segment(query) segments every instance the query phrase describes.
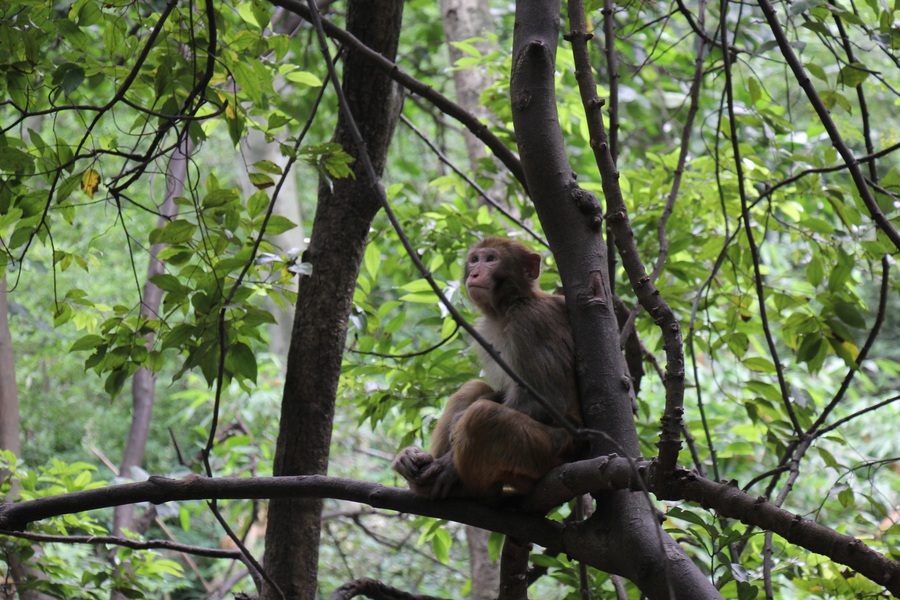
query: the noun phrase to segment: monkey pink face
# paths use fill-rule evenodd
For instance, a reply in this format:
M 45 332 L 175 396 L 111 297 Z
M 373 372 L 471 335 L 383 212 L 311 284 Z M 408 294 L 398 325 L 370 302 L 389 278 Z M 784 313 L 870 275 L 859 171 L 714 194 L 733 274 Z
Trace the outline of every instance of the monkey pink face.
M 496 274 L 501 265 L 500 254 L 496 249 L 488 247 L 474 249 L 469 253 L 466 265 L 466 274 L 465 283 L 469 296 L 476 305 L 483 310 L 490 305 Z

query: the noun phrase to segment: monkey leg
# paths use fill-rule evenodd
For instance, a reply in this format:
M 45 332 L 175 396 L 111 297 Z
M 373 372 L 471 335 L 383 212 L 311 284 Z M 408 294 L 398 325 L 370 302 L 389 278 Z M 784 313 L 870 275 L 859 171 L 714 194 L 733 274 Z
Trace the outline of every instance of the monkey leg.
M 449 495 L 461 495 L 458 476 L 453 459 L 451 435 L 455 424 L 472 404 L 481 398 L 497 396 L 494 390 L 484 382 L 477 380 L 472 380 L 463 385 L 450 399 L 447 408 L 440 418 L 432 436 L 430 455 L 415 447 L 407 447 L 397 455 L 392 464 L 392 468 L 407 480 L 411 490 L 418 495 L 433 498 L 443 498 Z
M 479 380 L 471 380 L 466 383 L 454 394 L 450 398 L 446 409 L 440 418 L 432 435 L 430 451 L 435 458 L 440 457 L 450 452 L 452 445 L 452 433 L 457 422 L 473 403 L 481 399 L 493 398 L 497 394 L 486 382 Z
M 517 493 L 529 493 L 533 487 L 534 482 L 551 469 L 565 462 L 565 457 L 572 449 L 573 440 L 565 430 L 543 424 L 520 412 L 491 400 L 479 399 L 472 403 L 455 424 L 453 439 L 454 463 L 466 495 L 478 497 L 492 497 L 500 493 L 505 486 Z

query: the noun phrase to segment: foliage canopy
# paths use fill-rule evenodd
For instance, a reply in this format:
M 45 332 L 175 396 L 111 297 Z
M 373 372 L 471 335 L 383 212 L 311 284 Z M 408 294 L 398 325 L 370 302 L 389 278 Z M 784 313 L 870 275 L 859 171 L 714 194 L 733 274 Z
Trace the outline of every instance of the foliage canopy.
M 178 476 L 201 469 L 203 447 L 216 475 L 270 474 L 283 359 L 266 353 L 276 315 L 296 302 L 294 281 L 311 273 L 301 245 L 280 247 L 274 236 L 310 227 L 317 187 L 351 175 L 352 158 L 329 138 L 339 109 L 309 23 L 293 18 L 289 2 L 37 1 L 7 2 L 0 10 L 0 206 L 0 261 L 8 279 L 25 442 L 20 460 L 5 452 L 3 490 L 26 500 L 99 486 L 93 445 L 115 454 L 127 432 L 128 409 L 121 397 L 137 368 L 149 368 L 164 380 L 147 469 Z M 806 77 L 798 77 L 759 6 L 734 3 L 606 3 L 586 2 L 600 97 L 638 254 L 682 326 L 687 358 L 684 447 L 677 461 L 714 481 L 733 480 L 746 492 L 858 539 L 895 561 L 900 560 L 900 442 L 894 434 L 900 373 L 897 249 L 889 230 L 900 222 L 900 124 L 895 117 L 900 99 L 900 8 L 872 0 L 860 3 L 805 1 L 777 6 L 777 17 Z M 381 213 L 374 222 L 356 286 L 340 386 L 332 474 L 394 484 L 384 460 L 399 446 L 427 438 L 443 399 L 477 370 L 460 329 L 401 249 L 398 233 Z M 559 276 L 524 186 L 500 162 L 485 159 L 469 170 L 459 130 L 429 99 L 409 93 L 385 173 L 388 199 L 433 277 L 469 318 L 475 316 L 460 292 L 460 256 L 475 237 L 513 232 L 548 254 L 541 283 L 548 291 L 559 286 Z M 777 597 L 858 597 L 885 594 L 883 587 L 797 545 L 689 502 L 665 502 L 666 526 L 728 598 L 760 598 L 768 585 Z M 514 15 L 508 5 L 494 5 L 492 34 L 456 44 L 465 57 L 452 66 L 434 41 L 443 38 L 437 6 L 417 0 L 406 3 L 398 67 L 425 87 L 452 96 L 451 69 L 480 70 L 493 82 L 480 95 L 497 142 L 515 150 L 509 80 Z M 35 565 L 50 578 L 37 584 L 57 597 L 102 596 L 110 582 L 134 595 L 196 589 L 231 572 L 211 558 L 189 574 L 173 559 L 123 547 L 112 564 L 80 548 L 50 543 Z M 323 566 L 338 554 L 345 567 L 322 570 L 322 587 L 335 587 L 363 569 L 403 588 L 410 580 L 401 558 L 379 566 L 380 528 L 399 539 L 393 513 L 362 511 L 332 528 Z M 621 264 L 615 263 L 613 284 L 642 342 L 643 365 L 636 420 L 643 456 L 654 457 L 665 400 L 662 333 L 639 303 Z M 560 41 L 554 83 L 567 155 L 583 189 L 603 193 L 570 44 Z M 419 556 L 413 585 L 423 592 L 453 596 L 463 586 L 456 527 L 422 517 L 412 522 L 450 577 Z M 208 546 L 220 535 L 202 505 L 185 503 L 158 516 L 184 542 Z M 533 560 L 557 581 L 546 588 L 553 597 L 577 597 L 577 568 L 564 556 L 536 553 Z M 109 531 L 107 515 L 63 515 L 34 525 L 41 533 L 96 535 Z M 151 280 L 164 294 L 158 314 L 142 313 L 143 274 L 153 245 L 166 269 Z M 178 150 L 189 157 L 183 190 L 166 210 L 169 158 Z M 230 521 L 248 531 L 260 515 L 249 501 L 226 504 Z M 266 159 L 250 159 L 252 135 L 276 150 Z M 274 207 L 299 202 L 303 223 L 294 223 Z M 606 573 L 593 572 L 591 586 L 609 593 L 614 583 Z M 842 148 L 851 151 L 866 182 L 852 178 Z M 298 182 L 297 199 L 280 194 L 288 178 Z M 173 448 L 163 427 L 171 427 L 181 447 Z M 334 22 L 341 27 L 343 3 L 335 3 Z M 570 508 L 561 507 L 550 518 L 564 520 Z

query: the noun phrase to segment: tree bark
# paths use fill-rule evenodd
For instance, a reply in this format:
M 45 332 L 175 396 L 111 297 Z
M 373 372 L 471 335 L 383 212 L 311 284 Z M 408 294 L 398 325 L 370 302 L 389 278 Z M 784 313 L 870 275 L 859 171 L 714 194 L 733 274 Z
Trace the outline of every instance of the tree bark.
M 355 177 L 320 183 L 318 204 L 310 242 L 303 259 L 313 265 L 312 275 L 301 279 L 289 355 L 274 466 L 274 475 L 324 474 L 327 470 L 336 394 L 353 294 L 371 223 L 380 205 L 360 160 L 354 161 Z M 286 599 L 311 600 L 316 597 L 316 589 L 322 501 L 311 499 L 277 499 L 270 503 L 264 566 Z M 383 172 L 390 141 L 399 115 L 400 96 L 388 76 L 372 68 L 369 61 L 351 49 L 345 57 L 342 85 L 378 176 Z M 347 28 L 352 34 L 390 60 L 395 58 L 402 16 L 402 0 L 375 2 L 352 0 L 347 6 Z M 345 118 L 340 116 L 333 139 L 352 157 L 359 155 L 347 128 Z M 261 597 L 265 600 L 280 598 L 279 592 L 266 583 Z
M 8 318 L 8 298 L 7 279 L 5 273 L 0 280 L 0 450 L 10 451 L 17 456 L 21 456 L 20 424 L 14 354 Z M 14 585 L 10 587 L 0 582 L 0 599 L 41 600 L 50 600 L 52 597 L 33 590 L 23 589 L 23 585 L 27 580 L 42 577 L 41 573 L 31 568 L 20 557 L 13 542 L 9 540 L 3 540 L 0 544 L 0 555 L 8 563 L 10 580 Z M 39 545 L 33 545 L 33 558 L 39 557 L 41 552 Z M 9 495 L 9 501 L 17 495 L 15 484 Z M 8 476 L 8 472 L 0 471 L 0 481 Z
M 639 443 L 632 415 L 632 398 L 627 370 L 618 342 L 618 328 L 607 270 L 607 249 L 603 238 L 598 199 L 579 188 L 566 154 L 556 108 L 554 74 L 560 11 L 560 3 L 541 0 L 518 0 L 510 92 L 514 126 L 527 184 L 560 270 L 575 339 L 581 397 L 586 427 L 603 433 L 590 439 L 591 453 L 595 456 L 615 454 L 638 457 Z M 661 527 L 649 497 L 638 492 L 618 491 L 598 495 L 597 512 L 582 525 L 594 534 L 589 539 L 597 541 L 577 550 L 600 557 L 610 572 L 630 578 L 648 598 L 719 598 L 719 594 L 679 546 Z

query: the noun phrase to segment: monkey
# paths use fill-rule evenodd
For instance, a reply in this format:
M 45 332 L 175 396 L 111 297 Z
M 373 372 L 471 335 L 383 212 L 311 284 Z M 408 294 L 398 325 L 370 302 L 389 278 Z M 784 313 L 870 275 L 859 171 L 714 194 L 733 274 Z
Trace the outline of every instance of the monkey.
M 532 490 L 535 482 L 551 469 L 577 457 L 578 449 L 571 434 L 554 422 L 550 412 L 520 386 L 479 345 L 478 352 L 485 380 L 470 380 L 451 396 L 446 410 L 439 419 L 431 439 L 430 454 L 415 447 L 404 448 L 395 458 L 391 467 L 407 480 L 413 493 L 435 499 L 450 496 L 496 501 L 505 493 L 524 495 Z M 543 292 L 537 287 L 542 257 L 520 242 L 493 236 L 475 244 L 467 254 L 463 279 L 469 298 L 481 314 L 474 326 L 515 372 L 560 411 L 573 425 L 580 427 L 582 423 L 575 369 L 574 343 L 563 296 Z

